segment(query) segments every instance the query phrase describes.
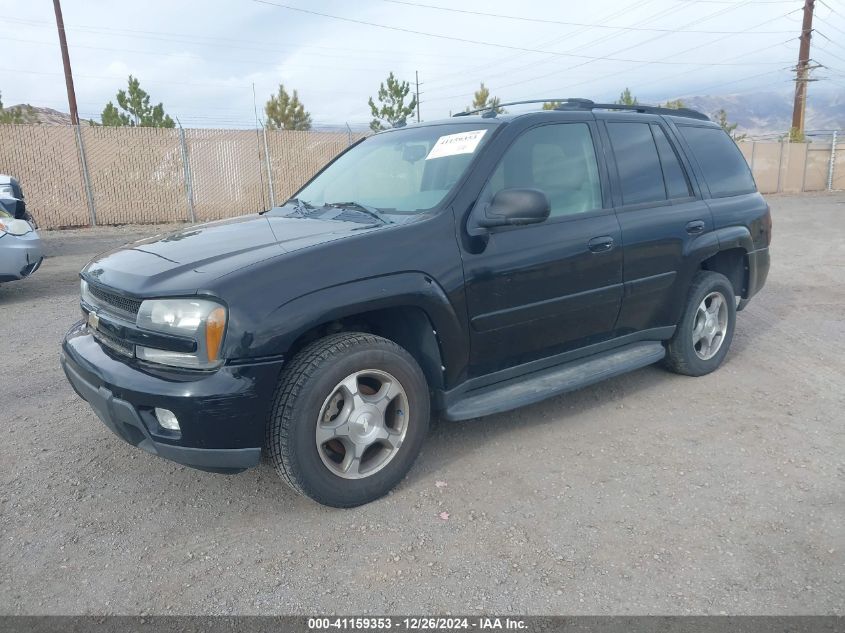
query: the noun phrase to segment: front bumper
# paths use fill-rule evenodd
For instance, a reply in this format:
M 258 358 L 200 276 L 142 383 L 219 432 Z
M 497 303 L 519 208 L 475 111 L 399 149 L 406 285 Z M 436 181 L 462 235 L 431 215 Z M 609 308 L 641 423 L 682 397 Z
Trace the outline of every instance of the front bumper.
M 264 430 L 282 361 L 223 367 L 212 373 L 167 372 L 115 357 L 94 340 L 82 321 L 68 332 L 63 343 L 60 361 L 67 377 L 77 394 L 89 403 L 103 423 L 118 436 L 132 445 L 169 460 L 199 469 L 220 472 L 236 472 L 259 464 L 264 437 Z M 177 432 L 161 428 L 153 414 L 154 407 L 168 408 L 178 417 L 181 429 Z
M 0 236 L 0 282 L 7 282 L 21 279 L 34 273 L 40 266 L 43 260 L 43 254 L 42 243 L 36 231 L 20 236 L 7 234 Z

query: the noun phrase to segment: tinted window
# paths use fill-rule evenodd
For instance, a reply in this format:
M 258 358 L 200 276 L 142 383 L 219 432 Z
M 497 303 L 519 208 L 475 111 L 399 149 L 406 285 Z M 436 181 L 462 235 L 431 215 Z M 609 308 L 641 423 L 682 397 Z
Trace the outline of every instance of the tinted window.
M 688 180 L 677 155 L 661 127 L 653 124 L 652 129 L 657 147 L 666 187 L 666 192 L 669 198 L 685 198 L 691 196 Z
M 739 149 L 731 138 L 722 129 L 687 126 L 679 126 L 681 132 L 689 144 L 706 180 L 711 193 L 715 197 L 733 195 L 755 191 L 756 187 L 747 164 Z
M 491 177 L 488 187 L 491 196 L 503 188 L 534 188 L 542 190 L 548 195 L 551 205 L 551 217 L 584 212 L 602 207 L 600 180 L 593 143 L 588 125 L 581 123 L 547 125 L 529 130 L 519 137 L 508 149 Z
M 653 136 L 648 123 L 609 122 L 607 126 L 615 156 L 621 184 L 623 201 L 625 205 L 667 200 L 661 166 Z

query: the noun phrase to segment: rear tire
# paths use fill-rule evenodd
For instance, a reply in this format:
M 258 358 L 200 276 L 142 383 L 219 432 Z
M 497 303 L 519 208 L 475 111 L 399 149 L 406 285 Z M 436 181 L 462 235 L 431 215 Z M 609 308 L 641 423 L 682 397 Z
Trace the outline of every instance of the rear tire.
M 691 376 L 700 376 L 710 373 L 720 366 L 728 352 L 734 333 L 736 317 L 736 302 L 732 284 L 724 275 L 710 271 L 700 271 L 693 279 L 684 311 L 675 333 L 667 345 L 666 366 L 676 373 Z
M 392 341 L 367 333 L 339 333 L 313 342 L 297 354 L 282 372 L 267 430 L 266 447 L 271 460 L 282 479 L 296 491 L 322 504 L 335 507 L 353 507 L 370 502 L 386 494 L 404 478 L 418 455 L 428 430 L 430 410 L 429 392 L 423 372 L 410 354 Z

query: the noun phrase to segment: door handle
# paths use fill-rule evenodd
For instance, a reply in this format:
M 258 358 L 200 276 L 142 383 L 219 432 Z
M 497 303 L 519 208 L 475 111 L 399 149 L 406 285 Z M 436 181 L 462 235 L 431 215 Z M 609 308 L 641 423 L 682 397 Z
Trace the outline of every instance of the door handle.
M 686 224 L 685 229 L 688 234 L 693 235 L 702 234 L 705 230 L 705 225 L 704 221 L 700 220 L 696 220 L 690 222 Z
M 589 240 L 588 245 L 589 250 L 594 253 L 601 253 L 611 251 L 614 247 L 614 239 L 610 236 L 599 236 L 601 237 L 596 237 Z

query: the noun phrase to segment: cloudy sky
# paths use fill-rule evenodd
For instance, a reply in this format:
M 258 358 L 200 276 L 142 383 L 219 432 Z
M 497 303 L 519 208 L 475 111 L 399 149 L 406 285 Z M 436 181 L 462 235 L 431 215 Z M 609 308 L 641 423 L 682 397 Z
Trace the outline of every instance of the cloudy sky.
M 366 125 L 369 120 L 367 101 L 390 71 L 411 83 L 419 71 L 422 119 L 441 118 L 468 105 L 481 80 L 503 100 L 576 96 L 612 101 L 626 85 L 645 103 L 687 95 L 720 94 L 765 90 L 791 91 L 789 66 L 796 63 L 802 0 L 590 0 L 586 2 L 477 0 L 147 0 L 64 0 L 63 8 L 81 117 L 96 118 L 130 73 L 140 78 L 143 87 L 185 126 L 238 127 L 254 125 L 253 84 L 259 108 L 280 83 L 297 90 L 316 123 Z M 68 111 L 52 3 L 47 0 L 0 0 L 0 91 L 6 106 L 23 102 Z M 823 71 L 831 84 L 845 85 L 845 1 L 818 0 L 814 57 L 829 67 Z

